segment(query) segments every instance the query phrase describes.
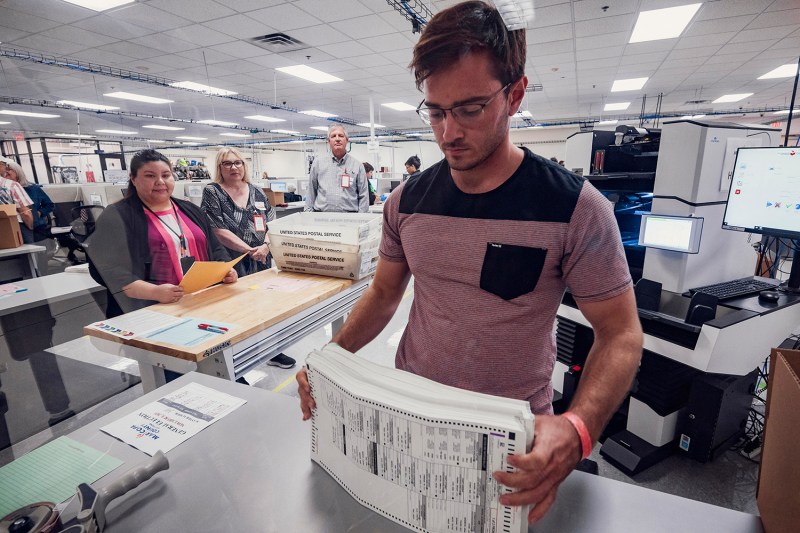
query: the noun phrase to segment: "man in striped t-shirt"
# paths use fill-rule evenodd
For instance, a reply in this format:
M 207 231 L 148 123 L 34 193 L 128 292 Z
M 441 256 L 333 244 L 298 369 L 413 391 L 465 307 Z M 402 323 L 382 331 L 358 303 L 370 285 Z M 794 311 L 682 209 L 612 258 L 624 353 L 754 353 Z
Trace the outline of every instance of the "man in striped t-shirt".
M 446 158 L 395 190 L 386 203 L 380 257 L 373 282 L 333 341 L 353 352 L 367 344 L 385 327 L 397 308 L 412 274 L 414 278 L 414 297 L 407 327 L 396 353 L 396 366 L 448 385 L 528 401 L 537 415 L 533 451 L 508 459 L 518 469 L 515 473 L 495 472 L 495 479 L 517 491 L 500 497 L 503 505 L 534 505 L 528 520 L 539 520 L 554 501 L 558 485 L 590 450 L 610 417 L 629 391 L 642 351 L 642 334 L 619 232 L 609 202 L 584 179 L 551 162 L 513 145 L 509 136 L 510 118 L 519 110 L 528 81 L 525 72 L 525 30 L 508 31 L 495 8 L 481 1 L 461 3 L 432 17 L 415 47 L 412 64 L 418 87 L 424 87 L 425 98 L 417 111 L 430 126 Z M 566 287 L 570 289 L 580 309 L 594 329 L 595 340 L 569 413 L 552 417 L 550 382 L 556 353 L 553 324 Z M 303 370 L 297 375 L 305 419 L 315 405 Z

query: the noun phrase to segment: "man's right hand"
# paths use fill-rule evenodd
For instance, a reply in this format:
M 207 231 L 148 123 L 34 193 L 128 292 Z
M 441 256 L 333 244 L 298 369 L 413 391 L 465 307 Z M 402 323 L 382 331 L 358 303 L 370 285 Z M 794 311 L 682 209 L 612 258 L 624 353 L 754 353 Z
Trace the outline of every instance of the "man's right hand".
M 317 407 L 312 395 L 306 368 L 302 368 L 296 375 L 296 379 L 298 384 L 298 390 L 301 402 L 300 404 L 303 415 L 303 420 L 309 420 L 312 416 L 312 410 Z
M 161 303 L 176 303 L 183 297 L 184 293 L 183 287 L 171 284 L 163 284 L 159 285 L 156 285 L 153 290 L 153 299 Z

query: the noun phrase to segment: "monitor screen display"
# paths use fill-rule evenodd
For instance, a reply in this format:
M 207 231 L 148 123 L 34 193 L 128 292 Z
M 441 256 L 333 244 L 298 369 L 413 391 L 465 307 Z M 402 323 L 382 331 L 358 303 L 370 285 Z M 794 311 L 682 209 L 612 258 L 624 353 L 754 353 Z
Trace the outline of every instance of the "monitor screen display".
M 370 185 L 372 186 L 373 190 L 377 190 L 378 186 L 378 180 L 375 178 L 370 178 L 369 181 Z
M 287 183 L 285 182 L 278 182 L 273 181 L 269 182 L 270 185 L 270 189 L 274 192 L 288 192 Z
M 642 220 L 638 244 L 646 247 L 662 249 L 694 254 L 699 252 L 701 234 L 704 218 L 687 217 L 649 214 L 642 216 Z
M 722 228 L 796 239 L 800 237 L 800 149 L 789 147 L 772 147 L 766 148 L 744 147 L 738 150 L 732 174 L 730 188 Z

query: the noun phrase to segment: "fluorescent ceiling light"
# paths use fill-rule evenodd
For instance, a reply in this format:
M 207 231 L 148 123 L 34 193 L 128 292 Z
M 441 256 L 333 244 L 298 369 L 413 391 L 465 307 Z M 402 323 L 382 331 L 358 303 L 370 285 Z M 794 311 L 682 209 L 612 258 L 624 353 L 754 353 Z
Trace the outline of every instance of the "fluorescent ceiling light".
M 685 115 L 681 117 L 681 119 L 685 120 L 694 119 L 698 119 L 703 118 L 707 115 L 703 114 L 698 114 L 694 115 Z
M 626 110 L 629 106 L 631 102 L 621 102 L 617 103 L 607 103 L 604 107 L 604 111 L 621 111 Z
M 182 81 L 168 84 L 172 87 L 185 89 L 199 92 L 210 95 L 221 96 L 229 96 L 237 94 L 236 92 L 210 86 L 189 81 Z
M 56 114 L 51 114 L 30 112 L 10 110 L 0 110 L 0 114 L 18 116 L 38 118 L 58 118 L 61 116 Z
M 251 136 L 249 134 L 237 133 L 224 133 L 220 134 L 220 135 L 224 136 L 246 138 Z
M 789 110 L 787 109 L 785 110 L 780 110 L 773 113 L 773 115 L 787 115 L 789 114 Z M 792 112 L 792 114 L 796 114 L 796 113 L 800 112 L 800 109 L 794 109 Z
M 92 135 L 82 134 L 66 134 L 60 133 L 62 134 L 55 134 L 56 137 L 71 138 L 94 138 L 96 137 Z
M 283 122 L 286 120 L 284 119 L 277 118 L 261 115 L 249 115 L 251 116 L 246 116 L 243 118 L 248 119 L 261 121 L 268 122 Z
M 118 91 L 119 92 L 105 93 L 104 96 L 109 97 L 130 100 L 142 102 L 146 103 L 161 104 L 171 103 L 174 101 L 172 100 L 140 95 L 133 93 Z
M 700 8 L 700 3 L 686 5 L 640 12 L 629 42 L 633 43 L 673 38 L 678 37 L 683 31 Z
M 155 125 L 144 125 L 143 128 L 154 129 L 172 131 L 181 131 L 185 129 L 186 128 L 180 127 L 169 126 Z
M 299 112 L 303 114 L 321 118 L 330 118 L 338 116 L 339 115 L 327 113 L 322 111 L 314 110 L 304 110 L 306 111 L 301 111 Z
M 4 121 L 0 121 L 0 125 L 12 124 L 10 123 L 12 122 Z
M 544 126 L 537 124 L 538 125 L 529 126 L 522 129 L 540 129 L 544 128 Z
M 68 100 L 60 100 L 55 103 L 62 105 L 93 110 L 102 111 L 116 110 L 120 108 L 119 107 L 88 103 L 81 102 Z
M 514 117 L 519 118 L 532 118 L 532 114 L 527 110 L 523 110 L 525 111 L 518 111 L 514 116 Z
M 402 102 L 393 102 L 389 103 L 384 103 L 380 105 L 398 111 L 415 111 L 416 107 L 412 105 Z
M 357 125 L 362 127 L 369 128 L 373 125 L 369 123 L 358 123 Z M 380 124 L 374 124 L 374 127 L 377 128 L 385 128 L 385 126 Z
M 182 142 L 184 143 L 180 143 L 180 144 L 188 146 L 196 146 L 200 144 L 201 143 L 193 142 Z
M 69 3 L 93 10 L 98 12 L 114 8 L 116 7 L 134 2 L 134 0 L 63 0 Z
M 764 79 L 770 79 L 792 77 L 796 76 L 797 70 L 797 64 L 786 64 L 776 68 L 769 72 L 763 75 L 758 78 L 759 80 Z
M 185 136 L 177 136 L 176 139 L 181 139 L 185 140 L 198 141 L 206 140 L 208 139 L 203 137 Z
M 105 129 L 101 129 L 99 130 L 95 130 L 96 133 L 119 134 L 117 135 L 134 135 L 138 133 L 137 131 L 121 130 Z
M 739 93 L 735 94 L 730 94 L 724 95 L 716 99 L 711 103 L 728 103 L 737 102 L 748 97 L 753 95 L 753 93 Z
M 269 130 L 273 133 L 283 134 L 290 135 L 295 135 L 299 134 L 299 132 L 291 130 L 279 129 L 272 129 L 274 130 Z
M 342 81 L 342 79 L 305 65 L 293 65 L 295 66 L 280 67 L 275 70 L 291 75 L 316 83 L 326 83 Z
M 610 92 L 616 92 L 629 91 L 640 90 L 649 78 L 647 76 L 642 78 L 622 79 L 614 81 Z
M 167 141 L 163 140 L 148 139 L 147 142 L 150 143 L 164 143 Z
M 310 127 L 310 129 L 322 131 L 326 131 L 327 132 L 329 128 L 325 126 L 312 126 L 314 127 Z
M 207 119 L 205 120 L 200 120 L 196 122 L 199 124 L 231 127 L 239 125 L 237 123 L 217 120 L 211 119 Z
M 618 120 L 604 120 L 598 122 L 597 125 L 613 125 L 618 123 Z

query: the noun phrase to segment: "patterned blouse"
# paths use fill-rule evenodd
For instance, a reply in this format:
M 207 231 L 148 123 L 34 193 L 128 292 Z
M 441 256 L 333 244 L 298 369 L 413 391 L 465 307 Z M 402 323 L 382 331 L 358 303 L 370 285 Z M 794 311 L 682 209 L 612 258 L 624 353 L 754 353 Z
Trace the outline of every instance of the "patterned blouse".
M 201 207 L 206 214 L 213 228 L 226 229 L 232 232 L 250 246 L 261 246 L 265 240 L 266 231 L 256 231 L 254 219 L 254 215 L 258 214 L 263 215 L 266 229 L 268 222 L 274 220 L 276 216 L 275 212 L 261 189 L 249 183 L 249 195 L 247 203 L 244 209 L 238 206 L 219 184 L 213 183 L 206 186 L 203 192 Z M 240 275 L 247 275 L 263 268 L 252 269 L 256 265 L 250 265 L 249 256 L 242 261 L 242 269 L 236 268 Z M 240 256 L 241 252 L 228 249 L 232 258 Z M 269 262 L 264 267 L 269 267 Z

